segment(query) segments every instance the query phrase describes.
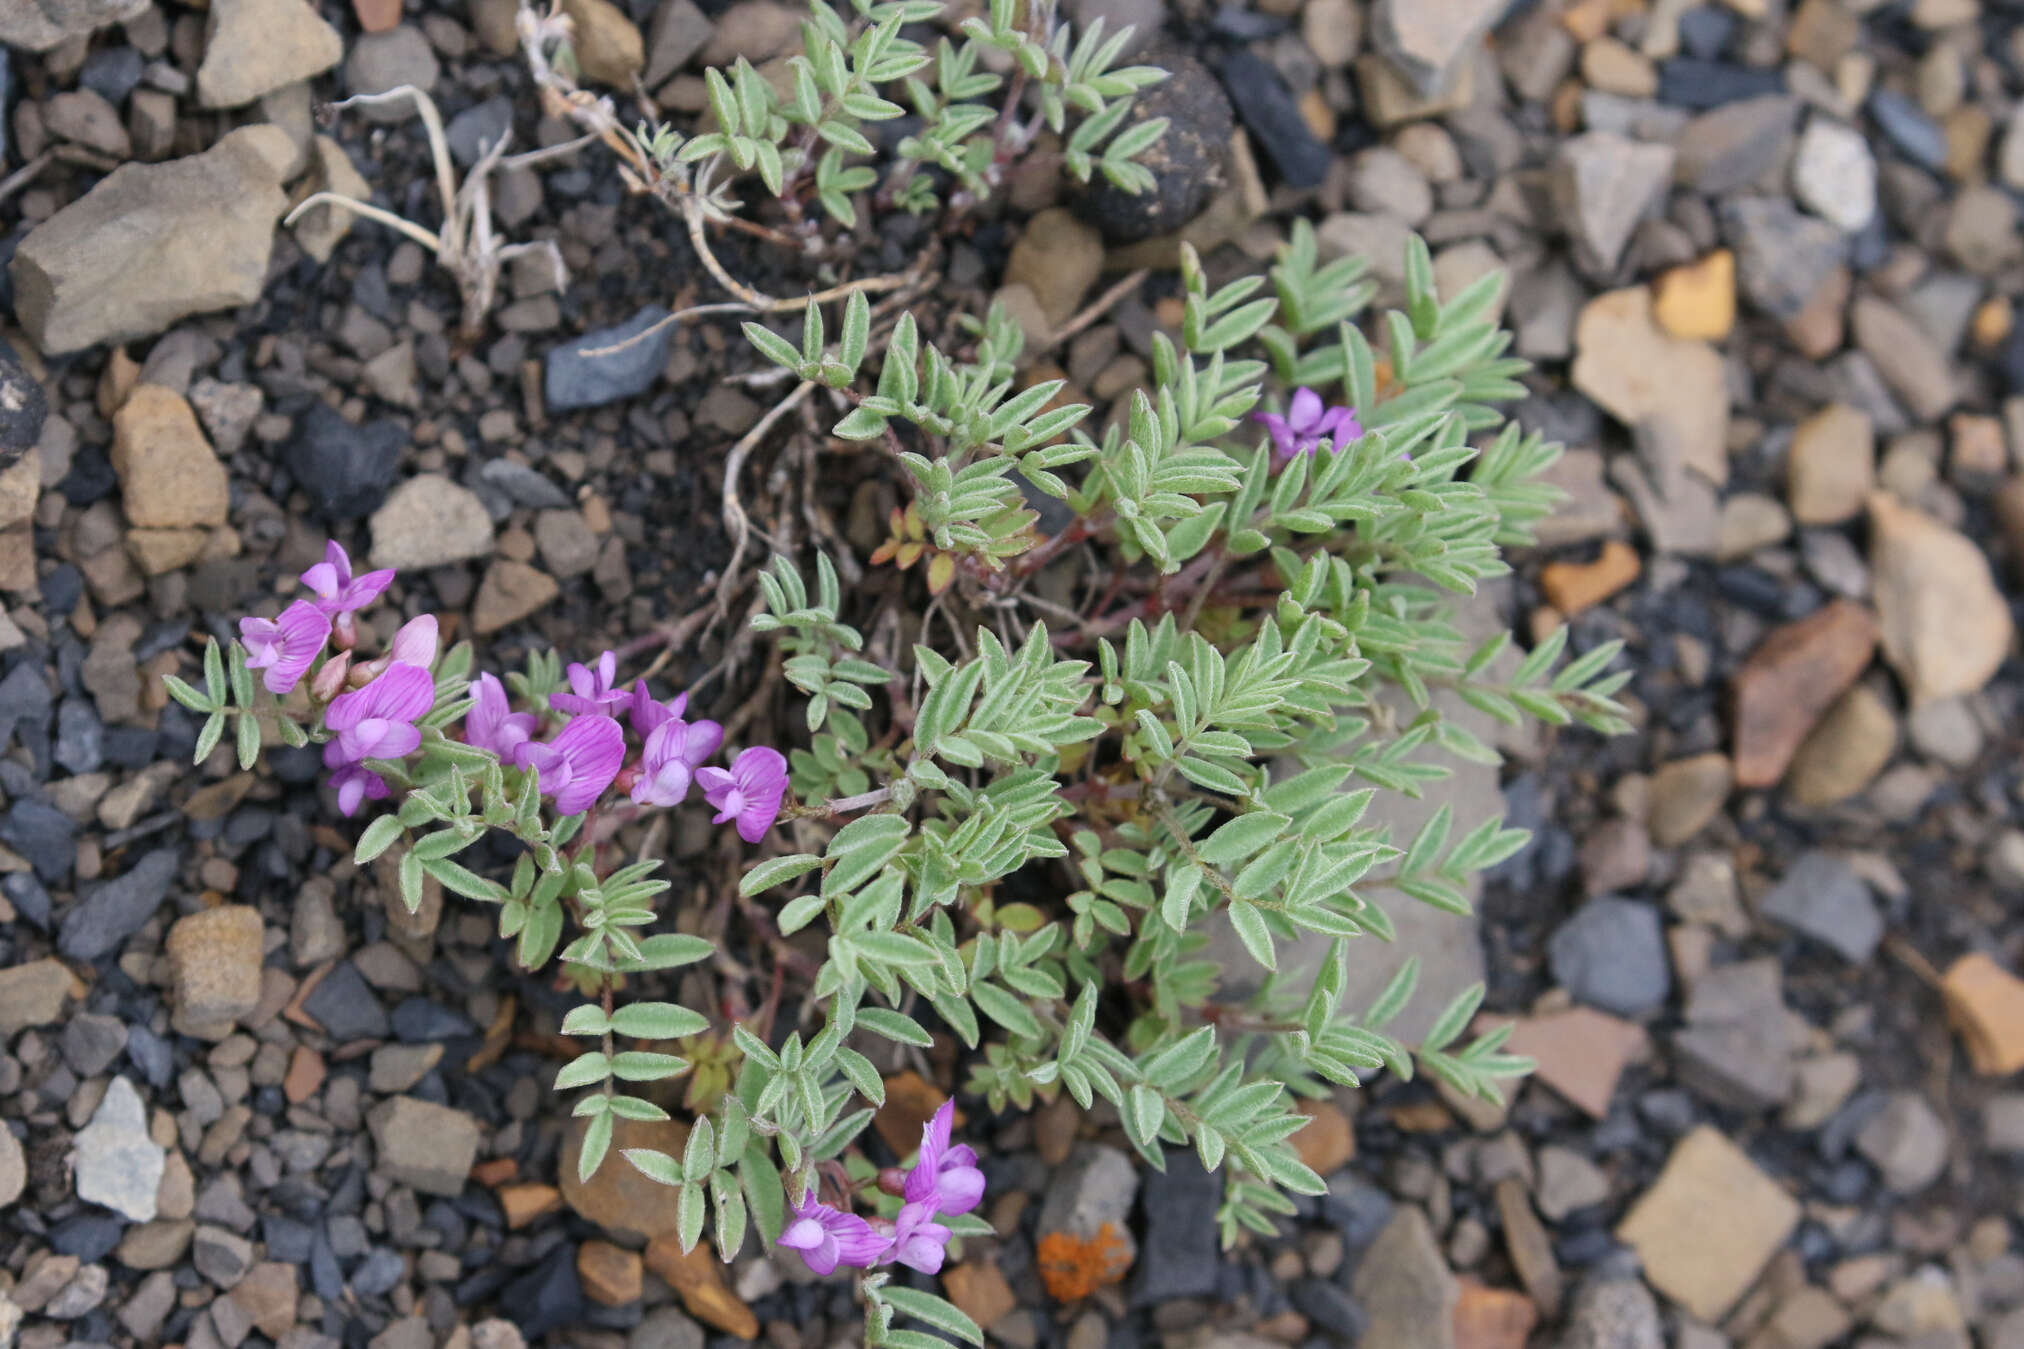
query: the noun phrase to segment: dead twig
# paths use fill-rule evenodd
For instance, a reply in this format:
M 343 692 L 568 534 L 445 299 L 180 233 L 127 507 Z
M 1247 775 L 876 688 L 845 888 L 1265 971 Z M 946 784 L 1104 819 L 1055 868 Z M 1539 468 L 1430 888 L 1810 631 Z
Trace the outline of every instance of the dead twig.
M 1081 332 L 1109 312 L 1111 308 L 1136 291 L 1151 274 L 1150 269 L 1142 268 L 1135 270 L 1107 289 L 1095 300 L 1053 332 L 1048 341 L 1037 349 L 1036 353 L 1053 349 Z
M 812 381 L 803 381 L 765 413 L 733 447 L 725 461 L 721 503 L 722 520 L 734 543 L 732 555 L 718 583 L 717 604 L 720 617 L 728 617 L 729 599 L 734 590 L 752 527 L 738 493 L 738 479 L 746 458 L 776 423 L 803 400 L 816 387 Z

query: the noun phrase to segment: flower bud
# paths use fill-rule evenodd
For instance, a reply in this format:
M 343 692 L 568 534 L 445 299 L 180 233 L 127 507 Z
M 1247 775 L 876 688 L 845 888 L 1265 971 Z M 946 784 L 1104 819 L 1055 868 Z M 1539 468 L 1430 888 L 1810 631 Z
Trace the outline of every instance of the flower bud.
M 311 696 L 314 701 L 325 703 L 332 701 L 344 690 L 351 659 L 349 652 L 340 652 L 324 662 L 317 672 L 311 684 Z
M 887 1167 L 880 1170 L 877 1176 L 877 1187 L 883 1193 L 896 1197 L 904 1194 L 907 1177 L 907 1173 L 899 1167 Z
M 357 643 L 357 632 L 354 617 L 350 611 L 341 611 L 334 616 L 332 641 L 338 650 L 349 652 Z

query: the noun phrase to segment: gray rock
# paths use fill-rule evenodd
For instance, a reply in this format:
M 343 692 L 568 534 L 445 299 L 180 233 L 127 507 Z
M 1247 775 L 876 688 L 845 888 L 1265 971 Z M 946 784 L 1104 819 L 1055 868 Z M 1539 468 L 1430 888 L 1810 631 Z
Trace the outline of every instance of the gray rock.
M 678 1307 L 664 1306 L 651 1311 L 627 1336 L 627 1349 L 704 1349 L 705 1337 L 702 1328 Z
M 1870 958 L 1884 933 L 1884 921 L 1868 886 L 1844 860 L 1826 853 L 1811 852 L 1801 856 L 1759 906 L 1763 916 L 1826 945 L 1851 963 L 1862 964 Z
M 339 1043 L 363 1039 L 384 1039 L 391 1031 L 391 1023 L 384 1009 L 353 963 L 347 960 L 334 966 L 303 1001 L 302 1009 Z
M 440 74 L 440 65 L 428 40 L 420 29 L 410 24 L 402 24 L 386 32 L 365 34 L 354 41 L 344 68 L 345 86 L 350 95 L 386 93 L 403 86 L 411 86 L 425 93 L 432 91 Z M 395 100 L 379 107 L 361 107 L 359 113 L 368 120 L 388 124 L 406 121 L 416 114 L 411 100 Z
M 148 1135 L 146 1108 L 131 1083 L 124 1076 L 111 1079 L 103 1100 L 88 1125 L 75 1137 L 71 1159 L 79 1198 L 104 1206 L 135 1222 L 150 1222 L 157 1214 L 157 1194 L 166 1166 L 166 1151 Z
M 408 1096 L 389 1097 L 370 1113 L 367 1120 L 378 1155 L 378 1169 L 393 1180 L 428 1194 L 455 1198 L 461 1191 L 476 1157 L 480 1139 L 479 1123 L 465 1112 Z
M 259 297 L 266 276 L 275 222 L 286 206 L 280 176 L 295 151 L 284 130 L 261 124 L 232 131 L 204 153 L 156 165 L 124 164 L 79 199 L 39 225 L 22 241 L 10 266 L 18 318 L 38 346 L 48 354 L 76 351 L 102 341 L 141 338 L 162 330 L 186 315 L 246 305 Z
M 549 411 L 562 411 L 601 406 L 642 394 L 651 386 L 661 370 L 675 326 L 671 324 L 619 350 L 607 350 L 641 334 L 669 317 L 669 311 L 658 305 L 648 305 L 625 324 L 597 330 L 550 351 L 545 361 L 544 398 Z
M 1357 1265 L 1350 1291 L 1369 1317 L 1368 1327 L 1357 1349 L 1455 1349 L 1454 1312 L 1460 1289 L 1437 1245 L 1425 1214 L 1415 1206 L 1400 1206 Z
M 61 1046 L 65 1061 L 80 1079 L 95 1077 L 106 1071 L 125 1049 L 128 1037 L 127 1026 L 119 1017 L 81 1012 L 70 1018 L 63 1028 Z
M 78 961 L 95 961 L 116 951 L 125 939 L 147 922 L 164 901 L 180 867 L 180 853 L 174 849 L 159 849 L 145 854 L 123 875 L 90 888 L 64 918 L 59 930 L 58 949 L 65 956 Z
M 1574 1212 L 1601 1204 L 1609 1198 L 1610 1188 L 1607 1176 L 1586 1157 L 1573 1149 L 1550 1144 L 1539 1151 L 1537 1159 L 1538 1176 L 1535 1197 L 1541 1213 L 1551 1221 L 1557 1222 Z
M 83 37 L 104 26 L 134 18 L 149 7 L 149 0 L 11 0 L 0 7 L 0 46 L 20 47 L 32 52 L 45 52 L 70 39 Z
M 1721 965 L 1704 973 L 1695 983 L 1685 1011 L 1688 1026 L 1672 1036 L 1675 1070 L 1682 1081 L 1703 1098 L 1737 1110 L 1766 1111 L 1782 1105 L 1789 1096 L 1794 1075 L 1793 1055 L 1798 1046 L 1793 1043 L 1782 995 L 1782 972 L 1775 957 Z
M 1664 192 L 1672 176 L 1676 152 L 1669 146 L 1639 143 L 1608 132 L 1590 132 L 1563 142 L 1556 155 L 1551 182 L 1554 200 L 1574 242 L 1576 260 L 1584 270 L 1601 277 L 1614 271 L 1635 228 Z
M 1945 168 L 1947 141 L 1944 129 L 1921 109 L 1915 101 L 1894 89 L 1879 87 L 1872 92 L 1867 103 L 1867 110 L 1888 139 L 1902 154 L 1925 168 L 1936 171 Z
M 1642 1281 L 1634 1277 L 1601 1279 L 1584 1283 L 1577 1292 L 1568 1311 L 1567 1326 L 1559 1343 L 1561 1349 L 1665 1349 L 1666 1341 L 1656 1302 Z
M 655 87 L 688 64 L 689 60 L 707 44 L 714 30 L 714 21 L 691 0 L 661 0 L 650 25 L 643 80 L 648 87 Z
M 10 466 L 37 445 L 48 410 L 47 397 L 39 382 L 27 371 L 11 347 L 0 340 L 0 469 Z
M 1051 1174 L 1043 1199 L 1037 1227 L 1040 1238 L 1060 1232 L 1085 1240 L 1095 1237 L 1106 1224 L 1135 1260 L 1137 1249 L 1129 1219 L 1139 1188 L 1138 1172 L 1130 1157 L 1119 1149 L 1103 1144 L 1085 1143 L 1077 1146 L 1065 1163 Z
M 1220 1282 L 1222 1262 L 1216 1219 L 1223 1195 L 1223 1176 L 1206 1172 L 1193 1152 L 1169 1152 L 1164 1170 L 1147 1170 L 1142 1187 L 1145 1239 L 1136 1268 L 1132 1296 L 1133 1305 L 1150 1305 L 1177 1298 L 1213 1296 Z
M 504 496 L 509 503 L 506 515 L 515 506 L 540 510 L 567 508 L 573 504 L 571 498 L 549 478 L 533 468 L 505 459 L 490 459 L 479 469 L 477 485 L 482 494 L 488 488 Z M 495 513 L 495 521 L 504 517 Z
M 53 885 L 68 884 L 74 860 L 74 824 L 63 812 L 47 802 L 36 798 L 24 798 L 14 803 L 0 822 L 0 840 L 29 860 L 40 880 Z
M 1690 121 L 1675 144 L 1678 155 L 1675 172 L 1677 181 L 1707 195 L 1723 195 L 1754 181 L 1781 163 L 1791 140 L 1800 107 L 1799 100 L 1783 93 L 1731 102 L 1704 113 Z
M 1876 1166 L 1886 1187 L 1896 1194 L 1918 1194 L 1931 1186 L 1945 1169 L 1950 1140 L 1945 1122 L 1918 1092 L 1906 1090 L 1892 1093 L 1883 1106 L 1863 1126 L 1855 1138 L 1857 1149 Z
M 1170 78 L 1136 95 L 1131 114 L 1136 118 L 1167 118 L 1167 131 L 1139 160 L 1153 175 L 1153 188 L 1140 194 L 1123 192 L 1098 173 L 1087 186 L 1075 190 L 1073 208 L 1113 243 L 1137 242 L 1177 230 L 1202 211 L 1225 178 L 1228 147 L 1235 128 L 1235 113 L 1222 85 L 1204 65 L 1170 46 L 1157 46 L 1143 60 L 1167 70 Z
M 511 98 L 499 96 L 471 106 L 452 118 L 445 129 L 445 139 L 456 162 L 467 167 L 476 164 L 488 148 L 496 144 L 511 131 L 514 107 Z
M 332 521 L 367 517 L 384 502 L 410 438 L 406 426 L 391 417 L 355 426 L 324 402 L 316 401 L 307 408 L 282 452 L 282 460 L 297 485 L 307 492 L 316 511 Z
M 1846 242 L 1840 231 L 1828 222 L 1803 214 L 1784 198 L 1736 197 L 1722 203 L 1720 217 L 1724 237 L 1736 252 L 1739 289 L 1759 309 L 1785 322 L 1797 317 L 1847 254 Z
M 1511 6 L 1508 0 L 1440 0 L 1437 4 L 1423 0 L 1378 0 L 1372 15 L 1372 39 L 1392 67 L 1424 97 L 1431 97 L 1443 88 L 1462 60 Z
M 253 1247 L 247 1239 L 219 1226 L 206 1224 L 196 1227 L 191 1249 L 191 1261 L 198 1272 L 222 1289 L 229 1290 L 238 1284 L 253 1263 Z
M 1587 903 L 1556 930 L 1549 945 L 1549 962 L 1554 979 L 1578 1001 L 1627 1017 L 1640 1017 L 1660 1008 L 1671 990 L 1670 971 L 1659 913 L 1653 905 L 1605 895 Z

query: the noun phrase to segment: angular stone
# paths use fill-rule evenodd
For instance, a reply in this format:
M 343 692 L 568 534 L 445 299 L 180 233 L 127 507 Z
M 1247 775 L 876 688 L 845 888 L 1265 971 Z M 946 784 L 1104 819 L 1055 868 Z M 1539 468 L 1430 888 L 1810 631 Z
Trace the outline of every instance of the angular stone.
M 1590 1008 L 1579 1007 L 1518 1021 L 1506 1048 L 1512 1053 L 1536 1060 L 1535 1078 L 1597 1121 L 1608 1116 L 1622 1069 L 1645 1049 L 1648 1037 L 1639 1026 Z
M 577 1273 L 586 1294 L 593 1302 L 610 1307 L 626 1306 L 640 1299 L 643 1287 L 643 1261 L 640 1254 L 601 1240 L 583 1242 L 577 1253 Z
M 158 1191 L 166 1165 L 166 1151 L 149 1136 L 146 1109 L 131 1082 L 122 1076 L 113 1078 L 102 1101 L 86 1128 L 79 1132 L 73 1143 L 72 1162 L 79 1199 L 108 1207 L 134 1222 L 148 1222 L 156 1216 Z
M 151 383 L 137 386 L 115 416 L 111 463 L 119 478 L 127 517 L 134 526 L 160 528 L 217 526 L 226 523 L 229 507 L 229 481 L 226 469 L 207 442 L 188 403 L 172 390 Z
M 1802 1213 L 1798 1204 L 1726 1136 L 1703 1124 L 1680 1139 L 1659 1176 L 1617 1228 L 1617 1238 L 1637 1251 L 1651 1284 L 1705 1323 L 1719 1323 L 1795 1229 Z
M 1680 1079 L 1702 1097 L 1736 1110 L 1761 1112 L 1784 1104 L 1791 1090 L 1793 1044 L 1783 999 L 1781 971 L 1774 958 L 1719 965 L 1696 980 L 1686 1011 L 1688 1025 L 1672 1037 L 1675 1067 Z
M 1957 959 L 1948 969 L 1941 984 L 1951 1023 L 1962 1038 L 1975 1072 L 1985 1076 L 2007 1076 L 2024 1067 L 2024 983 L 1983 952 L 1972 952 Z
M 659 376 L 675 329 L 665 308 L 649 304 L 625 324 L 593 331 L 549 351 L 544 368 L 544 402 L 550 411 L 564 411 L 605 405 L 643 394 Z
M 1655 283 L 1653 313 L 1658 325 L 1673 337 L 1691 340 L 1719 341 L 1727 337 L 1736 319 L 1736 269 L 1734 252 L 1719 248 L 1698 261 L 1669 269 Z
M 527 564 L 502 557 L 493 563 L 482 581 L 472 610 L 474 631 L 480 635 L 490 634 L 529 616 L 553 601 L 559 593 L 559 585 L 553 577 Z
M 678 1120 L 645 1121 L 615 1120 L 610 1152 L 588 1181 L 579 1178 L 578 1163 L 588 1120 L 577 1119 L 567 1129 L 557 1170 L 563 1199 L 579 1216 L 608 1230 L 655 1238 L 676 1232 L 678 1215 L 661 1188 L 643 1178 L 623 1156 L 626 1149 L 651 1149 L 679 1159 L 686 1145 L 689 1129 Z
M 1447 82 L 1457 66 L 1508 7 L 1502 0 L 1441 0 L 1438 4 L 1419 0 L 1378 0 L 1372 15 L 1372 39 L 1394 69 L 1413 85 L 1421 96 L 1432 96 Z
M 1846 404 L 1834 403 L 1811 415 L 1796 428 L 1787 459 L 1788 498 L 1795 520 L 1804 525 L 1842 524 L 1858 516 L 1875 482 L 1875 435 L 1869 415 Z
M 372 543 L 371 564 L 374 568 L 425 569 L 490 555 L 493 545 L 493 525 L 489 514 L 477 494 L 439 474 L 420 474 L 397 487 L 371 518 Z
M 1726 443 L 1729 408 L 1728 382 L 1720 354 L 1706 344 L 1673 338 L 1659 328 L 1652 317 L 1650 291 L 1643 286 L 1601 294 L 1584 306 L 1576 328 L 1577 356 L 1572 369 L 1574 386 L 1613 416 L 1639 433 L 1641 454 L 1651 466 L 1654 484 L 1661 496 L 1671 496 L 1679 474 L 1691 470 L 1716 487 L 1725 483 L 1729 474 Z
M 1564 1282 L 1555 1257 L 1551 1240 L 1532 1208 L 1525 1182 L 1517 1177 L 1508 1177 L 1495 1184 L 1494 1195 L 1507 1251 L 1529 1296 L 1546 1317 L 1557 1317 L 1564 1290 Z
M 1847 252 L 1845 238 L 1834 226 L 1798 211 L 1788 200 L 1738 196 L 1723 203 L 1719 211 L 1725 240 L 1736 250 L 1739 281 L 1744 296 L 1760 310 L 1782 321 L 1796 320 L 1844 262 Z
M 760 1327 L 755 1313 L 731 1288 L 712 1244 L 700 1243 L 686 1253 L 682 1250 L 678 1234 L 670 1233 L 656 1238 L 645 1248 L 644 1265 L 676 1291 L 690 1315 L 735 1337 L 749 1341 L 756 1338 Z
M 165 946 L 171 969 L 174 1004 L 174 1027 L 179 1033 L 216 1041 L 230 1034 L 238 1020 L 252 1012 L 260 1002 L 263 924 L 258 909 L 243 905 L 226 905 L 184 916 L 171 928 Z
M 0 46 L 18 47 L 31 52 L 45 52 L 69 40 L 87 36 L 100 27 L 133 19 L 148 8 L 148 0 L 27 0 L 0 6 Z
M 1870 497 L 1870 555 L 1883 653 L 1906 685 L 1911 707 L 1979 690 L 1991 679 L 2011 651 L 2014 629 L 2007 602 L 1995 583 L 1986 557 L 1972 541 L 1919 510 L 1879 491 Z
M 1864 295 L 1856 299 L 1852 313 L 1853 331 L 1860 350 L 1869 357 L 1886 384 L 1919 422 L 1937 421 L 1956 403 L 1959 393 L 1951 361 L 1922 326 L 1903 311 L 1874 296 Z
M 1688 123 L 1676 141 L 1675 180 L 1709 196 L 1722 196 L 1759 178 L 1784 159 L 1801 105 L 1798 99 L 1782 93 L 1733 101 L 1701 114 Z
M 1866 963 L 1882 938 L 1885 924 L 1867 885 L 1845 861 L 1824 852 L 1808 852 L 1797 859 L 1778 884 L 1760 903 L 1761 914 L 1829 947 L 1851 963 Z
M 1412 1205 L 1400 1205 L 1356 1266 L 1351 1292 L 1369 1315 L 1369 1326 L 1359 1343 L 1359 1349 L 1457 1349 L 1453 1317 L 1461 1294 L 1422 1211 Z
M 1848 234 L 1858 233 L 1869 224 L 1877 209 L 1877 163 L 1865 137 L 1855 129 L 1817 115 L 1812 118 L 1801 137 L 1794 162 L 1793 193 L 1806 207 Z M 1817 9 L 1836 8 L 1830 2 L 1809 7 Z
M 1042 1200 L 1037 1229 L 1040 1240 L 1063 1233 L 1081 1243 L 1102 1242 L 1120 1251 L 1118 1274 L 1137 1256 L 1137 1246 L 1129 1218 L 1138 1189 L 1138 1175 L 1128 1156 L 1116 1148 L 1101 1144 L 1079 1144 L 1063 1167 L 1053 1171 Z
M 465 1112 L 409 1096 L 386 1099 L 368 1115 L 368 1121 L 377 1151 L 379 1170 L 393 1180 L 429 1194 L 454 1197 L 461 1192 L 476 1157 L 480 1139 L 479 1123 Z
M 712 20 L 691 0 L 661 0 L 650 26 L 643 81 L 650 87 L 657 87 L 680 69 L 710 40 L 714 27 Z
M 1869 609 L 1852 601 L 1836 600 L 1805 618 L 1773 631 L 1747 659 L 1732 685 L 1734 712 L 1734 760 L 1737 785 L 1745 787 L 1769 787 L 1781 779 L 1798 747 L 1828 708 L 1850 687 L 1868 665 L 1878 639 L 1878 622 Z
M 1893 1092 L 1884 1105 L 1856 1134 L 1856 1147 L 1876 1166 L 1887 1189 L 1899 1195 L 1917 1194 L 1931 1187 L 1945 1169 L 1950 1141 L 1946 1124 L 1924 1097 L 1912 1090 Z
M 203 60 L 196 74 L 199 102 L 206 108 L 238 108 L 278 89 L 304 81 L 335 67 L 343 55 L 343 42 L 336 30 L 323 20 L 307 0 L 211 0 Z
M 1562 143 L 1557 152 L 1551 181 L 1554 200 L 1574 239 L 1576 259 L 1585 271 L 1602 277 L 1614 271 L 1634 229 L 1664 192 L 1673 172 L 1674 152 L 1671 147 L 1633 141 L 1610 132 L 1590 132 Z
M 91 191 L 35 228 L 20 244 L 10 265 L 18 319 L 45 354 L 71 352 L 105 341 L 152 336 L 185 316 L 248 304 L 259 297 L 265 280 L 275 222 L 286 205 L 280 176 L 295 152 L 286 132 L 269 124 L 231 131 L 204 153 L 157 165 L 124 165 L 100 181 Z
M 1642 565 L 1637 551 L 1624 541 L 1613 539 L 1605 542 L 1594 562 L 1551 562 L 1541 569 L 1540 586 L 1549 603 L 1563 616 L 1572 617 L 1612 597 L 1633 583 L 1641 573 Z

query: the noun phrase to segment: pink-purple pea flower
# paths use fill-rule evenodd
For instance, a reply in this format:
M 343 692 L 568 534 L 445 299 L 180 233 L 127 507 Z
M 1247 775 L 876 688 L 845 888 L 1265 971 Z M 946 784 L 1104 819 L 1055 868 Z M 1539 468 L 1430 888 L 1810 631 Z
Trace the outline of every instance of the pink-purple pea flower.
M 777 820 L 788 783 L 787 761 L 777 750 L 757 745 L 741 752 L 728 770 L 714 767 L 700 768 L 695 775 L 708 803 L 718 811 L 714 823 L 735 822 L 740 837 L 749 844 L 757 844 Z
M 936 1274 L 941 1270 L 946 1254 L 946 1248 L 953 1235 L 952 1229 L 934 1220 L 939 1216 L 933 1205 L 928 1203 L 909 1203 L 903 1207 L 895 1220 L 890 1249 L 880 1262 L 893 1261 L 927 1274 Z
M 294 688 L 326 646 L 332 630 L 331 618 L 320 607 L 305 600 L 290 604 L 275 620 L 247 616 L 239 621 L 240 637 L 247 651 L 247 668 L 264 670 L 263 684 L 270 693 L 283 696 Z
M 636 804 L 662 807 L 680 804 L 686 797 L 694 777 L 703 761 L 716 751 L 724 737 L 722 727 L 714 721 L 685 722 L 677 715 L 657 725 L 646 737 L 640 763 L 640 775 L 632 787 L 631 798 Z
M 817 1201 L 813 1186 L 795 1203 L 792 1220 L 781 1233 L 777 1245 L 799 1251 L 808 1269 L 819 1275 L 830 1274 L 840 1265 L 868 1269 L 886 1252 L 891 1239 L 874 1229 L 866 1219 Z
M 977 1164 L 977 1154 L 967 1143 L 950 1146 L 955 1102 L 945 1101 L 923 1128 L 923 1137 L 916 1163 L 909 1175 L 902 1193 L 909 1204 L 931 1203 L 936 1212 L 953 1216 L 970 1212 L 981 1201 L 986 1181 Z
M 584 812 L 599 798 L 617 776 L 625 758 L 625 734 L 617 721 L 601 714 L 574 717 L 550 742 L 524 742 L 513 752 L 516 767 L 534 767 L 539 773 L 541 794 L 554 797 L 557 811 L 566 816 Z
M 576 714 L 602 713 L 606 709 L 631 700 L 634 695 L 623 689 L 614 687 L 617 657 L 613 651 L 607 650 L 601 656 L 594 670 L 579 663 L 570 663 L 566 672 L 571 692 L 551 694 L 549 701 L 552 708 Z
M 380 775 L 362 766 L 369 759 L 399 759 L 419 748 L 421 735 L 415 723 L 434 706 L 434 681 L 425 669 L 399 662 L 364 687 L 334 698 L 325 716 L 325 726 L 337 734 L 324 747 L 324 764 L 332 770 L 340 811 L 350 817 L 364 798 L 384 799 L 389 791 Z
M 1252 418 L 1266 425 L 1280 458 L 1290 459 L 1300 454 L 1312 454 L 1326 439 L 1334 449 L 1341 449 L 1364 434 L 1353 408 L 1346 406 L 1325 406 L 1319 394 L 1304 385 L 1295 391 L 1286 415 L 1257 411 Z
M 490 673 L 482 673 L 473 682 L 474 706 L 467 712 L 464 723 L 466 744 L 488 750 L 509 762 L 513 761 L 516 751 L 531 739 L 537 727 L 537 718 L 531 712 L 511 712 L 506 692 L 500 680 Z
M 378 570 L 354 577 L 350 558 L 342 545 L 333 540 L 327 543 L 324 561 L 314 565 L 300 575 L 300 581 L 317 596 L 317 604 L 330 616 L 354 612 L 367 606 L 388 588 L 395 576 L 394 569 Z
M 439 640 L 439 626 L 437 618 L 431 614 L 423 614 L 404 624 L 396 633 L 387 651 L 387 659 L 392 662 L 410 664 L 426 670 L 434 666 Z

